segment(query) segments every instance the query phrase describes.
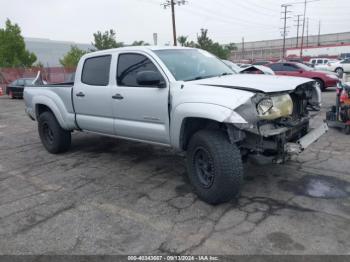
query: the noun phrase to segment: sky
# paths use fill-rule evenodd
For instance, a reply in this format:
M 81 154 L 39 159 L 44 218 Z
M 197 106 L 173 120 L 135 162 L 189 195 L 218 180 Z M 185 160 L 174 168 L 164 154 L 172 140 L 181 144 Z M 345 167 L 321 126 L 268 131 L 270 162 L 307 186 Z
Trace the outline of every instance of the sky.
M 161 6 L 162 0 L 0 0 L 0 27 L 3 27 L 7 18 L 21 26 L 23 37 L 46 38 L 53 40 L 71 41 L 79 43 L 91 43 L 93 39 L 93 33 L 99 30 L 104 31 L 113 28 L 117 33 L 117 41 L 129 43 L 139 39 L 153 44 L 153 33 L 158 33 L 158 44 L 172 43 L 171 9 L 165 9 Z M 281 4 L 293 3 L 288 14 L 290 18 L 287 23 L 290 37 L 296 36 L 296 15 L 303 14 L 303 0 L 188 0 L 186 4 L 176 7 L 177 34 L 187 36 L 194 41 L 201 28 L 207 28 L 211 38 L 221 43 L 241 42 L 243 36 L 248 41 L 276 39 L 281 37 L 281 28 L 283 24 L 281 17 Z M 309 35 L 317 34 L 319 22 L 321 19 L 321 33 L 333 33 L 350 31 L 350 0 L 308 0 L 307 11 L 307 17 L 309 17 Z

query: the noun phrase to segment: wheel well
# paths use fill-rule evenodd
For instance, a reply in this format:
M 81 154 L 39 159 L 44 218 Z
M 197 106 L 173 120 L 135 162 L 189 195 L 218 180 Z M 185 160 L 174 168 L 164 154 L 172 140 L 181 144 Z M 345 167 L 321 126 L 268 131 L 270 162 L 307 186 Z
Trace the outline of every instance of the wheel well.
M 37 120 L 38 118 L 41 114 L 45 112 L 49 112 L 53 113 L 51 109 L 47 106 L 42 104 L 37 104 L 36 107 L 36 114 Z
M 315 77 L 315 78 L 312 79 L 322 82 L 324 88 L 325 84 L 325 81 L 320 78 Z
M 181 129 L 180 138 L 180 145 L 181 149 L 186 150 L 190 139 L 196 132 L 202 129 L 219 129 L 224 128 L 225 124 L 210 119 L 200 118 L 195 118 L 189 117 L 191 118 L 185 118 L 183 121 Z

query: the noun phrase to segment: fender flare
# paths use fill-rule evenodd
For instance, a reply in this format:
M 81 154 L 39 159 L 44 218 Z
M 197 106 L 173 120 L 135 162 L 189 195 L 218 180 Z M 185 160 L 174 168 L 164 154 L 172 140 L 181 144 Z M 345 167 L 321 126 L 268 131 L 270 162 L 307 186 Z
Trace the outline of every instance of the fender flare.
M 231 109 L 220 105 L 215 104 L 203 103 L 184 103 L 179 105 L 173 110 L 171 114 L 170 131 L 170 137 L 171 145 L 175 148 L 180 150 L 180 139 L 182 127 L 186 118 L 199 118 L 211 120 L 222 123 L 243 124 L 247 123 L 238 113 Z
M 62 102 L 60 106 L 60 101 L 54 101 L 51 97 L 45 96 L 40 96 L 40 95 L 34 97 L 32 103 L 34 106 L 34 110 L 35 110 L 34 114 L 37 119 L 38 117 L 36 110 L 37 112 L 37 106 L 40 105 L 44 105 L 48 107 L 53 113 L 61 127 L 64 129 L 68 130 L 72 130 L 75 128 L 74 121 L 74 114 L 71 115 L 73 115 L 72 119 L 68 119 L 70 118 L 70 114 L 65 108 Z

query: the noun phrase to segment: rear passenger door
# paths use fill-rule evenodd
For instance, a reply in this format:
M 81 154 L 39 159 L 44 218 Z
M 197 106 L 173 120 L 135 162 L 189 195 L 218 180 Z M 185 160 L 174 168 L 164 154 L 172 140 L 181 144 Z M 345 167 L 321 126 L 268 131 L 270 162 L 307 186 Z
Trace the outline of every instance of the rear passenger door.
M 84 62 L 80 77 L 80 81 L 76 81 L 73 90 L 73 99 L 77 122 L 79 127 L 84 130 L 107 134 L 114 134 L 114 127 L 110 79 L 110 75 L 111 55 L 104 55 L 87 58 Z
M 145 53 L 139 52 L 130 52 L 126 53 L 120 53 L 117 59 L 117 70 L 116 84 L 113 88 L 113 95 L 114 99 L 113 104 L 115 119 L 115 135 L 132 139 L 165 144 L 169 144 L 169 114 L 168 110 L 169 102 L 169 84 L 165 74 L 157 63 L 152 57 Z M 136 78 L 137 74 L 142 71 L 150 71 L 154 72 L 160 76 L 162 84 L 161 86 L 145 86 L 138 84 Z

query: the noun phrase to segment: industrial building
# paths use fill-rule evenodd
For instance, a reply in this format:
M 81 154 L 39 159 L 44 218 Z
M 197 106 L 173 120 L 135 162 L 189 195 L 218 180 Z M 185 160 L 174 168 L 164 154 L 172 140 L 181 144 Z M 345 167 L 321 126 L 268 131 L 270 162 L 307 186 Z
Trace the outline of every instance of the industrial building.
M 26 47 L 29 51 L 34 53 L 37 57 L 37 62 L 41 62 L 45 67 L 52 67 L 61 66 L 59 61 L 70 49 L 73 44 L 84 50 L 88 50 L 92 48 L 92 45 L 65 41 L 57 41 L 48 39 L 38 38 L 26 38 L 24 39 Z
M 237 43 L 238 50 L 232 52 L 231 60 L 238 62 L 240 61 L 271 60 L 277 60 L 282 58 L 283 43 L 283 39 L 277 39 L 273 40 L 257 41 L 253 42 Z M 310 47 L 336 45 L 350 45 L 350 32 L 345 32 L 343 33 L 339 33 L 319 35 L 311 35 L 307 37 L 304 37 L 304 47 Z M 301 38 L 291 37 L 293 38 L 286 38 L 286 48 L 300 48 Z

